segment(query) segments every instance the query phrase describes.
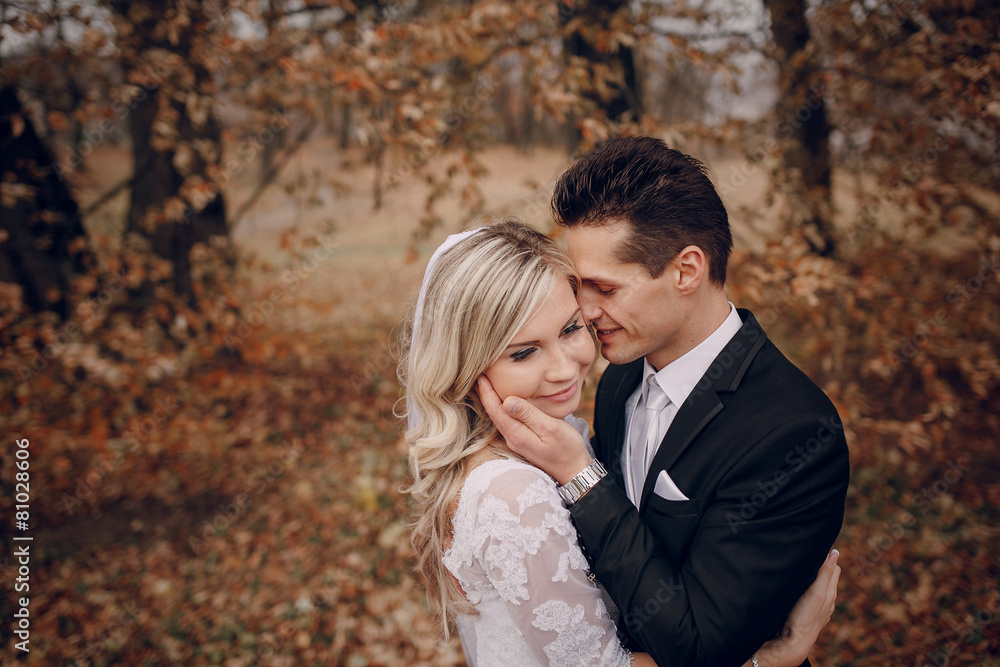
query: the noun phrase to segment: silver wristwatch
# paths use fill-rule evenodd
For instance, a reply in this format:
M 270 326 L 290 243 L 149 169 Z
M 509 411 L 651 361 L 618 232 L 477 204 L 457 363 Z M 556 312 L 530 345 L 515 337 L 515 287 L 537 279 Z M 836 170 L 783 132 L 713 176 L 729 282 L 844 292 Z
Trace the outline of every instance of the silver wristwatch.
M 558 491 L 563 501 L 568 505 L 572 505 L 577 501 L 604 477 L 608 474 L 603 465 L 595 459 L 586 467 L 565 485 L 558 486 Z

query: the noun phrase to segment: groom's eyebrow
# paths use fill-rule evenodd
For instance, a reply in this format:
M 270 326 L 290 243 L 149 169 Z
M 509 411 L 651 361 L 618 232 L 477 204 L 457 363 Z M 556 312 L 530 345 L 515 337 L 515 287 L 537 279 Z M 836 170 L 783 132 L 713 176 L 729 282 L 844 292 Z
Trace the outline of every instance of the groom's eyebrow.
M 581 281 L 585 283 L 598 284 L 613 285 L 617 285 L 619 281 L 600 275 L 596 275 L 594 276 L 581 277 Z
M 541 341 L 537 340 L 532 340 L 530 341 L 526 341 L 514 343 L 507 346 L 505 350 L 517 347 L 522 347 L 530 345 L 536 345 Z M 561 329 L 561 332 L 576 320 L 582 310 L 578 307 L 566 322 Z
M 581 276 L 581 282 L 593 285 L 602 285 L 611 288 L 621 288 L 628 285 L 645 270 L 642 266 L 636 264 L 636 269 L 630 275 L 613 277 L 599 274 L 595 275 Z

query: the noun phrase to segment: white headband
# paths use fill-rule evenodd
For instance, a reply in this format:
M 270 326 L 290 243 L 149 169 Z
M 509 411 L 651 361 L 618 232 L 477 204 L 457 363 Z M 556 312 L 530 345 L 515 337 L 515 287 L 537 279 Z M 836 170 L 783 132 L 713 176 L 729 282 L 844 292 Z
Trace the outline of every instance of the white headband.
M 410 348 L 412 349 L 418 335 L 427 287 L 435 265 L 443 254 L 458 243 L 486 227 L 480 227 L 475 229 L 451 235 L 438 247 L 432 255 L 425 270 L 418 297 L 411 330 Z M 420 412 L 408 405 L 407 412 L 407 422 L 408 428 L 412 428 L 419 422 Z

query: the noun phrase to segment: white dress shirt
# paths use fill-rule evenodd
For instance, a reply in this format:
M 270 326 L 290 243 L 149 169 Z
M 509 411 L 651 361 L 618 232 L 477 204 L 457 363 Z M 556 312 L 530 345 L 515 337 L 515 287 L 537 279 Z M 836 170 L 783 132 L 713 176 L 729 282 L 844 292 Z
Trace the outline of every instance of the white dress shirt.
M 714 360 L 741 328 L 742 322 L 733 304 L 729 302 L 730 310 L 729 315 L 717 329 L 704 340 L 682 356 L 656 372 L 645 358 L 642 381 L 626 402 L 625 409 L 628 420 L 621 460 L 626 480 L 626 490 L 630 498 L 638 508 L 642 490 L 648 470 L 631 470 L 630 443 L 634 443 L 633 429 L 642 423 L 642 417 L 636 414 L 648 376 L 654 374 L 657 382 L 670 401 L 667 407 L 660 412 L 654 450 L 646 454 L 645 460 L 650 463 L 679 409 L 709 368 Z M 633 487 L 627 483 L 630 478 L 638 481 Z

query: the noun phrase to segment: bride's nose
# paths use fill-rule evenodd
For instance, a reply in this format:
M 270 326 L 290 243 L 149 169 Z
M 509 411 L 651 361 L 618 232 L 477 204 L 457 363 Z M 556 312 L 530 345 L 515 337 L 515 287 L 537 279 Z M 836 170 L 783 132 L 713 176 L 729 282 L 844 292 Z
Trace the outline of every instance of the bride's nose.
M 571 351 L 567 345 L 556 345 L 553 350 L 551 358 L 551 362 L 546 370 L 546 379 L 550 382 L 565 382 L 574 379 L 578 371 L 578 364 L 573 358 Z

